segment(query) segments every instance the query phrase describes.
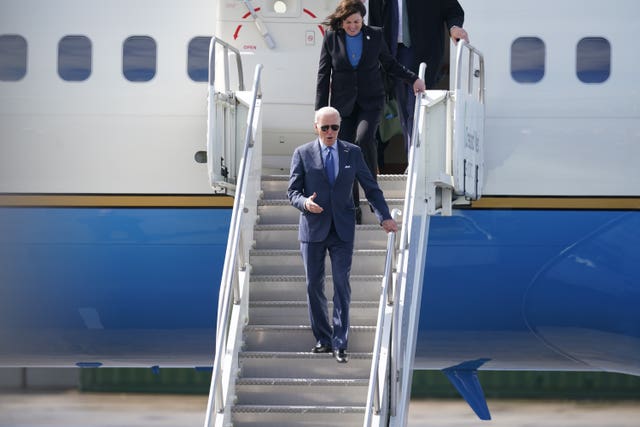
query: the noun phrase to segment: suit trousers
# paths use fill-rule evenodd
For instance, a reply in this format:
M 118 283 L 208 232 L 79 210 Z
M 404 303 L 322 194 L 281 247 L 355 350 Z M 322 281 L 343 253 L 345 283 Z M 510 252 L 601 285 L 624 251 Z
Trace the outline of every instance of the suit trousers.
M 331 230 L 325 240 L 321 242 L 300 242 L 301 251 L 306 275 L 309 314 L 312 331 L 317 341 L 325 345 L 331 345 L 333 349 L 347 349 L 349 326 L 349 308 L 351 297 L 351 290 L 349 278 L 351 269 L 354 243 L 340 240 L 332 224 Z M 334 291 L 332 323 L 329 322 L 327 299 L 325 293 L 325 260 L 327 251 L 330 257 Z
M 364 110 L 356 103 L 350 115 L 342 117 L 341 122 L 341 127 L 339 133 L 339 139 L 350 142 L 360 146 L 365 162 L 375 180 L 377 176 L 378 158 L 377 140 L 375 136 L 380 120 L 383 107 L 383 101 L 382 99 L 379 108 L 374 110 Z M 359 191 L 357 182 L 354 182 L 354 189 L 353 194 L 355 206 L 359 206 Z
M 398 111 L 403 131 L 403 135 L 405 151 L 408 155 L 410 145 L 414 119 L 415 101 L 415 96 L 412 86 L 400 80 L 396 80 L 395 92 L 398 105 Z M 398 62 L 407 68 L 417 73 L 416 65 L 414 62 L 414 56 L 413 49 L 402 44 L 398 44 L 397 49 L 396 58 Z

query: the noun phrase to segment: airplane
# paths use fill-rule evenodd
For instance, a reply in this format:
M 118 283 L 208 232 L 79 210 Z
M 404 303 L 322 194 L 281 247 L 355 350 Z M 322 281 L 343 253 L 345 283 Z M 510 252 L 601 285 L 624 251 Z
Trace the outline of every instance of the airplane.
M 220 1 L 117 0 L 83 1 L 1 0 L 0 29 L 0 290 L 0 367 L 208 367 L 214 354 L 221 277 L 235 198 L 212 187 L 202 155 L 207 148 L 207 92 L 209 43 L 213 35 L 240 51 L 245 71 L 263 63 L 262 117 L 263 167 L 287 172 L 289 155 L 298 144 L 311 140 L 315 75 L 324 20 L 337 1 L 288 0 Z M 484 168 L 482 198 L 453 208 L 452 215 L 431 217 L 412 369 L 475 373 L 478 369 L 601 371 L 640 375 L 640 282 L 638 241 L 640 237 L 640 175 L 635 163 L 640 154 L 640 112 L 633 72 L 640 63 L 627 37 L 637 24 L 620 25 L 620 12 L 633 17 L 640 11 L 637 1 L 617 0 L 605 4 L 592 0 L 538 1 L 460 0 L 465 12 L 465 28 L 485 59 Z

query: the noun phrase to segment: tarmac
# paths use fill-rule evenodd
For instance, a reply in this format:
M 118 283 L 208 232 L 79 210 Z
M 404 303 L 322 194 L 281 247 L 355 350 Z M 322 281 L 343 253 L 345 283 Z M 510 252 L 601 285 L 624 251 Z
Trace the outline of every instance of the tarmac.
M 92 393 L 82 393 L 75 391 L 61 392 L 0 393 L 0 427 L 178 427 L 203 426 L 207 396 Z M 412 400 L 409 411 L 409 427 L 619 427 L 640 427 L 640 401 L 554 401 L 492 400 L 488 402 L 493 421 L 479 421 L 466 403 L 461 400 Z

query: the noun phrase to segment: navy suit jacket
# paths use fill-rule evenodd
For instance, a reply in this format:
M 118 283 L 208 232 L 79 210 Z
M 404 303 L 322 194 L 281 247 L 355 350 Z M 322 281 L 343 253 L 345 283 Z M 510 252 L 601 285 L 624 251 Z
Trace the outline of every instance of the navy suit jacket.
M 340 240 L 349 242 L 354 241 L 355 231 L 355 207 L 352 192 L 354 180 L 357 179 L 364 190 L 366 197 L 373 207 L 379 222 L 391 218 L 383 193 L 365 163 L 359 146 L 338 139 L 335 144 L 339 158 L 339 170 L 332 188 L 330 184 L 324 168 L 320 141 L 317 139 L 296 148 L 293 154 L 288 189 L 288 197 L 292 205 L 301 211 L 299 225 L 299 241 L 304 242 L 321 242 L 328 236 L 332 220 Z M 322 213 L 311 213 L 304 208 L 305 200 L 315 192 L 317 196 L 314 201 L 324 209 Z
M 427 65 L 425 80 L 428 89 L 436 83 L 440 75 L 439 70 L 443 58 L 445 37 L 445 26 L 447 30 L 454 26 L 462 27 L 464 20 L 464 11 L 457 0 L 406 0 L 411 41 L 411 45 L 414 51 L 415 62 L 410 69 L 417 71 L 419 64 L 424 61 Z M 398 24 L 392 20 L 398 20 L 396 0 L 369 0 L 369 24 L 384 27 L 385 37 L 388 42 L 397 43 Z
M 363 35 L 363 42 L 361 58 L 356 68 L 352 66 L 347 56 L 345 31 L 341 29 L 337 31 L 328 30 L 325 36 L 322 45 L 317 78 L 316 101 L 315 106 L 316 110 L 329 105 L 337 109 L 342 117 L 346 117 L 350 115 L 356 103 L 364 110 L 383 110 L 385 92 L 381 70 L 383 69 L 390 75 L 411 84 L 418 78 L 416 74 L 398 63 L 392 55 L 383 39 L 382 29 L 363 25 L 361 31 Z

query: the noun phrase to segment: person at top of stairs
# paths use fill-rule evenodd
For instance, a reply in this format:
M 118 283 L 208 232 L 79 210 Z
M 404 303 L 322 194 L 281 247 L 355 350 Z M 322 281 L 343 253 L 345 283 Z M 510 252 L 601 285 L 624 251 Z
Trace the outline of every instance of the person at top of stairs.
M 355 207 L 351 189 L 355 180 L 359 181 L 383 229 L 387 232 L 396 232 L 399 228 L 390 213 L 382 191 L 369 171 L 359 146 L 337 139 L 341 119 L 338 110 L 332 107 L 324 107 L 316 111 L 314 125 L 318 138 L 295 149 L 292 159 L 287 195 L 291 204 L 301 211 L 298 235 L 305 271 L 311 328 L 318 344 L 311 350 L 316 353 L 333 352 L 337 362 L 344 363 L 348 361 L 349 310 L 351 289 L 349 280 L 354 246 L 355 228 Z M 327 250 L 330 257 L 334 288 L 332 324 L 328 320 L 327 299 L 324 293 L 325 275 L 325 259 Z
M 400 64 L 391 54 L 385 41 L 382 29 L 367 26 L 364 22 L 367 10 L 363 2 L 359 0 L 341 0 L 334 11 L 322 23 L 328 27 L 322 43 L 317 76 L 315 109 L 325 106 L 333 106 L 339 111 L 344 122 L 339 131 L 339 137 L 360 146 L 366 163 L 375 179 L 377 175 L 377 142 L 375 136 L 383 110 L 385 99 L 383 72 L 387 78 L 400 80 L 411 86 L 418 92 L 425 90 L 425 84 L 417 75 Z M 353 188 L 358 224 L 361 217 L 359 187 L 355 184 Z

